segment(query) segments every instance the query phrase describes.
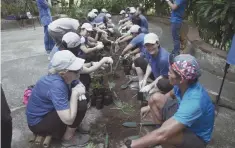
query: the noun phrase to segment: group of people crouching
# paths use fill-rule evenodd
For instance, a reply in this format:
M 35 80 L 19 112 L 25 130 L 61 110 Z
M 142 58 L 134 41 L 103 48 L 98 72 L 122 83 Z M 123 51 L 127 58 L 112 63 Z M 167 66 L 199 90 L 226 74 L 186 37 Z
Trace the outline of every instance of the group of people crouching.
M 116 45 L 126 42 L 129 44 L 121 51 L 120 58 L 125 58 L 132 57 L 133 62 L 132 67 L 139 79 L 139 91 L 149 94 L 148 106 L 141 108 L 141 117 L 150 113 L 151 120 L 158 125 L 154 131 L 138 139 L 125 141 L 123 147 L 130 148 L 141 148 L 161 145 L 164 147 L 191 148 L 205 148 L 211 138 L 214 122 L 214 107 L 208 94 L 198 80 L 201 74 L 199 65 L 195 58 L 188 54 L 183 54 L 179 55 L 171 54 L 160 45 L 160 41 L 158 35 L 154 33 L 149 33 L 147 20 L 142 13 L 142 7 L 137 8 L 131 7 L 120 12 L 123 18 L 119 22 L 119 28 L 112 23 L 111 16 L 106 9 L 102 9 L 100 13 L 95 9 L 91 10 L 87 16 L 87 21 L 80 25 L 79 21 L 71 18 L 61 18 L 54 21 L 48 26 L 48 32 L 56 44 L 50 54 L 50 60 L 48 74 L 40 78 L 33 89 L 31 96 L 28 103 L 26 112 L 29 129 L 35 134 L 44 135 L 51 135 L 53 138 L 62 139 L 62 146 L 80 146 L 84 145 L 89 141 L 89 137 L 85 130 L 79 127 L 87 111 L 87 93 L 90 87 L 91 79 L 89 74 L 114 62 L 111 57 L 104 57 L 99 62 L 93 61 L 90 57 L 93 53 L 98 52 L 104 47 L 104 43 L 98 41 L 102 38 L 102 42 L 109 42 Z M 109 40 L 108 36 L 113 34 L 118 34 L 119 38 L 114 41 Z

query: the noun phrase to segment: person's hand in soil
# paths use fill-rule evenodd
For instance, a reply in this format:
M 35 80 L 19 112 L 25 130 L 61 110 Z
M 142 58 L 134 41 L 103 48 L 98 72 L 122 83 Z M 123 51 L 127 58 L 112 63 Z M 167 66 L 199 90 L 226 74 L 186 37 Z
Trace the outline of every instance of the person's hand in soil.
M 113 64 L 113 59 L 110 57 L 106 57 L 102 58 L 103 65 L 104 64 Z
M 141 110 L 140 115 L 142 120 L 146 115 L 147 115 L 150 110 L 150 106 L 144 106 L 146 107 L 142 107 Z
M 126 59 L 132 54 L 128 53 L 124 55 L 124 59 Z

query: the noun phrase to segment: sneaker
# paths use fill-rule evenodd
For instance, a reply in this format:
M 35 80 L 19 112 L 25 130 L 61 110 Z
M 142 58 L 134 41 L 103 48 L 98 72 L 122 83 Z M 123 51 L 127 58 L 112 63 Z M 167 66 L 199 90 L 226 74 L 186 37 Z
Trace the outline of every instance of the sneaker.
M 78 147 L 82 147 L 87 145 L 89 141 L 90 137 L 88 134 L 81 134 L 75 133 L 75 135 L 69 140 L 63 140 L 61 144 L 63 145 L 61 146 L 67 147 L 65 148 L 74 146 Z

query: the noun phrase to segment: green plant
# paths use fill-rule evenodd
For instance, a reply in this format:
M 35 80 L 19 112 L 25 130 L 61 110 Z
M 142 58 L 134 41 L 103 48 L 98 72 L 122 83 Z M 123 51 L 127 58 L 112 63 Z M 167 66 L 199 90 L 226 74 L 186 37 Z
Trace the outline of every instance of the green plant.
M 91 142 L 84 148 L 96 148 L 95 144 Z
M 112 81 L 110 81 L 112 82 L 108 81 L 108 84 L 110 91 L 115 87 L 116 83 Z
M 133 112 L 135 111 L 134 106 L 125 102 L 124 102 L 120 100 L 114 100 L 114 104 L 116 105 L 116 108 L 110 108 L 113 109 L 121 110 L 124 114 L 128 114 L 128 115 Z
M 198 26 L 199 30 L 200 37 L 206 41 L 214 46 L 223 50 L 227 50 L 229 46 L 230 41 L 232 37 L 235 32 L 235 1 L 233 0 L 192 0 L 190 8 L 192 9 L 191 13 L 193 20 L 196 24 Z

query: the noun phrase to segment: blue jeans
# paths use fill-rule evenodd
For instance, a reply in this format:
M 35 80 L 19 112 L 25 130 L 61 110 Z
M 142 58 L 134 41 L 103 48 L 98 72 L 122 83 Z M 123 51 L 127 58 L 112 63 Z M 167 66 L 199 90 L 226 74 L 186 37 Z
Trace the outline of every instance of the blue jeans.
M 49 54 L 53 48 L 55 44 L 53 40 L 50 36 L 48 32 L 48 26 L 46 26 L 48 25 L 44 26 L 44 43 L 46 52 Z
M 171 23 L 171 28 L 174 45 L 174 48 L 172 52 L 174 54 L 180 54 L 180 31 L 182 23 Z

